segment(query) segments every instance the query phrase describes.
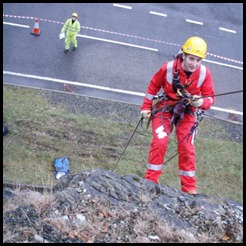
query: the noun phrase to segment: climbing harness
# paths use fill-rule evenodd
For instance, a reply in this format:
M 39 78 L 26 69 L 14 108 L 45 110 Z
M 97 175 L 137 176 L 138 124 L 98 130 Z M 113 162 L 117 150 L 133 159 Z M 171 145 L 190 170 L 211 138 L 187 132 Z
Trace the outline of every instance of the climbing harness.
M 158 107 L 163 100 L 167 100 L 170 99 L 164 92 L 160 94 L 155 96 L 153 99 L 152 104 L 151 113 L 150 117 L 149 117 L 146 125 L 146 129 L 148 129 L 150 123 L 152 118 L 153 118 L 155 114 L 161 110 L 165 111 L 166 110 L 170 111 L 168 110 L 173 106 L 171 105 L 170 105 L 164 109 L 163 107 L 163 109 L 159 109 Z
M 171 123 L 174 123 L 175 125 L 179 122 L 178 121 L 184 118 L 185 113 L 187 113 L 187 106 L 189 105 L 190 101 L 188 98 L 184 98 L 180 100 L 174 107 L 172 111 L 173 113 L 173 115 L 171 119 Z
M 181 98 L 180 100 L 176 100 L 172 99 L 169 97 L 164 93 L 163 92 L 162 94 L 155 96 L 153 100 L 151 111 L 151 115 L 148 120 L 146 127 L 146 129 L 148 129 L 150 122 L 157 112 L 172 112 L 173 114 L 171 121 L 172 122 L 173 122 L 176 124 L 179 120 L 183 118 L 185 113 L 189 113 L 191 112 L 187 107 L 189 104 L 191 100 L 195 100 L 193 97 L 187 94 L 186 95 L 186 96 Z M 173 103 L 167 104 L 165 101 L 163 107 L 159 107 L 160 103 L 164 100 L 164 101 L 171 100 L 173 101 Z
M 166 79 L 168 83 L 172 84 L 173 89 L 176 93 L 177 96 L 182 99 L 178 100 L 174 99 L 165 94 L 164 92 L 158 95 L 154 96 L 150 113 L 151 113 L 146 125 L 147 130 L 153 117 L 157 117 L 161 117 L 162 123 L 164 124 L 163 118 L 165 117 L 161 113 L 160 116 L 155 116 L 159 112 L 171 112 L 172 116 L 170 120 L 171 130 L 168 134 L 172 133 L 173 125 L 177 126 L 178 122 L 183 119 L 185 114 L 189 113 L 193 114 L 196 118 L 196 120 L 194 124 L 191 128 L 188 134 L 179 142 L 176 144 L 179 144 L 187 138 L 187 141 L 194 133 L 194 137 L 196 136 L 197 128 L 199 124 L 204 117 L 204 111 L 197 108 L 195 112 L 191 111 L 188 106 L 192 100 L 196 100 L 207 97 L 216 96 L 220 95 L 202 96 L 195 99 L 190 93 L 186 91 L 186 88 L 191 85 L 194 80 L 190 81 L 188 84 L 184 85 L 180 84 L 179 76 L 177 68 L 177 62 L 175 68 L 173 72 L 173 66 L 174 60 L 167 64 L 167 75 Z M 132 134 L 128 142 L 120 156 L 112 171 L 115 169 L 129 144 L 138 127 L 141 122 L 141 127 L 142 125 L 144 117 L 142 116 Z M 201 86 L 205 79 L 206 73 L 206 66 L 201 65 L 199 78 L 198 81 L 198 85 Z M 163 163 L 164 164 L 176 156 L 179 153 L 177 153 Z M 232 94 L 232 93 L 243 92 L 241 91 L 237 91 L 235 92 L 219 94 L 221 95 Z M 164 106 L 160 108 L 160 104 L 164 101 Z M 167 101 L 174 101 L 171 103 L 167 103 Z
M 178 72 L 176 68 L 174 71 L 173 78 L 172 86 L 174 91 L 175 91 L 177 96 L 182 97 L 191 97 L 191 95 L 184 89 L 187 88 L 193 81 L 193 80 L 191 81 L 186 85 L 185 86 L 180 83 L 179 78 Z
M 185 114 L 188 113 L 192 113 L 196 118 L 196 120 L 194 124 L 191 128 L 188 134 L 179 142 L 176 143 L 179 144 L 185 140 L 185 139 L 189 140 L 189 139 L 192 135 L 196 136 L 197 128 L 200 122 L 203 118 L 203 115 L 204 111 L 197 108 L 195 112 L 190 111 L 188 107 L 188 106 L 192 100 L 196 100 L 195 98 L 185 91 L 185 88 L 180 83 L 177 75 L 174 75 L 174 77 L 173 81 L 176 81 L 176 91 L 180 93 L 181 100 L 176 101 L 167 96 L 164 92 L 161 94 L 154 97 L 152 105 L 151 114 L 147 123 L 147 128 L 149 127 L 150 121 L 151 121 L 153 117 L 157 117 L 156 114 L 158 112 L 172 112 L 172 117 L 170 120 L 171 131 L 166 133 L 169 135 L 172 131 L 173 127 L 173 125 L 177 125 L 179 121 L 183 119 Z M 164 106 L 162 107 L 158 107 L 163 100 L 165 101 L 169 100 L 173 100 L 174 102 L 170 104 L 168 104 L 164 102 Z M 171 160 L 173 158 L 178 154 L 178 152 L 170 158 L 166 161 L 165 160 L 164 164 Z M 162 124 L 164 124 L 163 118 L 164 120 L 164 118 L 163 114 L 160 114 L 161 120 L 162 120 Z
M 147 129 L 150 123 L 151 119 L 157 112 L 163 111 L 168 111 L 175 107 L 175 105 L 182 102 L 183 104 L 188 103 L 188 100 L 193 100 L 193 98 L 182 98 L 178 101 L 174 101 L 174 102 L 168 105 L 164 105 L 164 107 L 160 108 L 158 108 L 159 104 L 164 100 L 169 100 L 167 99 L 174 100 L 170 98 L 164 93 L 155 96 L 153 100 L 151 114 L 147 123 Z M 196 131 L 199 124 L 203 119 L 205 115 L 204 111 L 199 109 L 197 109 L 197 111 L 193 113 L 196 117 L 196 121 L 192 127 L 191 127 L 190 131 L 178 144 L 183 141 L 188 137 L 188 138 Z M 142 116 L 136 126 L 128 142 L 120 156 L 112 171 L 115 169 L 122 157 L 125 152 L 126 148 L 129 146 L 130 142 L 134 135 L 139 125 L 143 120 L 143 116 Z M 196 99 L 214 96 L 219 96 L 226 95 L 243 92 L 243 90 L 238 90 L 240 91 L 236 91 L 218 94 L 206 96 L 202 96 Z M 162 164 L 165 164 L 179 154 L 178 153 L 178 152 L 171 157 Z
M 183 98 L 180 100 L 174 105 L 172 110 L 171 110 L 173 113 L 171 120 L 170 119 L 171 128 L 172 130 L 173 125 L 177 125 L 179 121 L 183 119 L 185 113 L 190 113 L 187 109 L 188 104 L 189 106 L 190 100 L 191 99 Z M 184 137 L 181 141 L 175 143 L 179 144 L 185 140 L 185 138 L 187 142 L 194 133 L 194 138 L 196 137 L 197 133 L 197 127 L 204 117 L 204 110 L 198 109 L 192 114 L 196 117 L 196 120 L 194 124 L 190 129 L 189 133 L 185 136 Z M 175 154 L 163 163 L 164 164 L 165 164 L 172 159 L 177 155 L 178 155 L 178 152 L 175 153 Z M 168 108 L 165 105 L 163 108 L 159 109 L 159 110 L 163 111 L 167 111 Z M 152 113 L 152 117 L 155 117 L 154 113 L 153 115 Z M 167 132 L 167 134 L 171 134 L 169 133 Z

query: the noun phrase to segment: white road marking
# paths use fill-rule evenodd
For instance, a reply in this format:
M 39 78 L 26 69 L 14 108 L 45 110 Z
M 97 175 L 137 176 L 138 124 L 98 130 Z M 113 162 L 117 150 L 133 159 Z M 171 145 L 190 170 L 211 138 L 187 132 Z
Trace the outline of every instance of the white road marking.
M 47 81 L 58 82 L 56 83 L 70 84 L 74 85 L 81 86 L 98 89 L 108 91 L 114 92 L 121 93 L 138 96 L 144 97 L 145 95 L 145 93 L 136 92 L 132 91 L 117 89 L 112 88 L 108 87 L 99 86 L 85 83 L 79 82 L 68 81 L 68 80 L 57 79 L 49 77 L 45 77 L 28 74 L 19 73 L 8 71 L 3 71 L 3 74 L 15 76 L 30 78 L 42 80 Z M 240 115 L 243 115 L 243 112 L 238 111 L 234 110 L 217 107 L 212 106 L 211 109 L 225 112 L 232 113 Z
M 186 22 L 193 23 L 194 24 L 203 25 L 203 22 L 194 21 L 189 19 L 186 19 Z
M 26 28 L 30 28 L 30 26 L 18 24 L 7 22 L 3 22 L 3 24 L 15 26 Z
M 99 38 L 91 36 L 84 35 L 78 34 L 76 35 L 79 37 L 91 39 L 107 42 L 112 43 L 123 45 L 129 46 L 132 47 L 139 48 L 143 49 L 150 50 L 158 52 L 158 49 L 156 49 L 148 47 L 136 45 L 133 44 L 120 42 L 107 39 Z
M 124 5 L 117 4 L 113 4 L 114 7 L 126 8 L 127 9 L 132 9 L 132 7 Z
M 18 73 L 7 71 L 3 71 L 3 74 L 16 76 L 30 78 L 42 80 L 55 82 L 65 84 L 69 84 L 86 87 L 103 90 L 115 92 L 127 94 L 139 96 L 143 96 L 146 94 L 142 93 L 136 92 L 126 90 L 116 89 L 108 87 L 99 86 L 85 83 L 79 82 L 75 82 L 66 80 L 51 78 L 52 77 L 47 77 L 32 75 L 28 74 Z
M 24 74 L 6 71 L 3 71 L 3 74 L 7 74 L 9 75 L 25 77 L 43 80 L 51 81 L 60 83 L 69 84 L 87 87 L 103 90 L 111 91 L 121 93 L 145 97 L 145 93 L 142 93 L 125 90 L 116 89 L 108 87 L 98 86 L 95 85 L 78 82 L 74 82 L 70 81 L 57 79 L 46 77 L 44 77 L 33 75 Z M 78 38 L 79 37 L 97 40 L 112 43 L 129 46 L 132 47 L 144 49 L 153 51 L 158 52 L 158 49 L 156 49 L 148 47 L 136 45 L 133 44 L 120 42 L 107 39 L 104 39 L 90 36 L 77 34 Z M 243 112 L 226 109 L 221 108 L 212 106 L 211 109 L 242 115 L 243 115 Z M 202 61 L 212 63 L 220 65 L 238 69 L 243 70 L 243 68 L 222 63 L 205 59 Z M 7 22 L 3 22 L 3 25 L 4 24 L 21 27 L 26 28 L 30 28 L 30 26 L 18 24 Z M 203 25 L 203 23 L 201 22 L 197 22 L 190 20 L 186 19 L 187 22 L 191 22 L 197 24 Z M 131 10 L 131 7 L 124 6 L 122 5 L 115 4 L 113 5 L 119 7 L 130 8 Z M 228 29 L 220 28 L 220 30 L 234 32 L 236 32 Z M 149 11 L 153 14 L 156 14 L 166 16 L 165 14 L 158 14 L 160 13 Z
M 236 33 L 236 31 L 230 29 L 222 28 L 224 27 L 219 27 L 219 30 L 233 33 Z
M 148 12 L 151 14 L 160 16 L 167 17 L 167 15 L 162 13 L 151 11 Z

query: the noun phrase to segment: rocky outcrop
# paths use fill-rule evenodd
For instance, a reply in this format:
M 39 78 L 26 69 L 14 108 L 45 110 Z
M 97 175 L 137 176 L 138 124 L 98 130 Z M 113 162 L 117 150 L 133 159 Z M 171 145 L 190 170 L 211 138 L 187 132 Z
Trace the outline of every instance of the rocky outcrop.
M 157 222 L 162 223 L 170 227 L 174 231 L 178 231 L 183 233 L 184 238 L 189 238 L 189 242 L 195 242 L 199 241 L 199 236 L 204 234 L 211 235 L 218 229 L 218 238 L 211 239 L 211 242 L 243 242 L 242 234 L 243 228 L 243 205 L 231 200 L 226 200 L 219 198 L 212 197 L 202 194 L 195 196 L 189 195 L 171 187 L 158 185 L 136 175 L 121 175 L 99 168 L 98 169 L 62 176 L 57 184 L 51 189 L 54 197 L 52 204 L 43 214 L 44 220 L 38 224 L 37 221 L 40 217 L 33 206 L 25 206 L 12 211 L 5 212 L 3 217 L 4 223 L 9 228 L 19 223 L 26 227 L 30 227 L 37 233 L 33 233 L 31 237 L 24 239 L 28 242 L 35 242 L 39 241 L 46 242 L 104 242 L 108 243 L 127 242 L 163 242 L 164 238 L 157 231 L 153 231 L 144 235 L 137 235 L 135 224 L 141 218 L 155 227 Z M 63 229 L 53 225 L 58 218 L 62 221 Z M 5 191 L 5 200 L 10 198 L 12 194 L 10 190 Z M 72 228 L 76 233 L 72 235 L 66 232 L 66 228 Z M 89 237 L 88 227 L 94 236 Z M 96 216 L 93 220 L 91 217 L 91 212 Z M 118 236 L 112 236 L 118 234 Z

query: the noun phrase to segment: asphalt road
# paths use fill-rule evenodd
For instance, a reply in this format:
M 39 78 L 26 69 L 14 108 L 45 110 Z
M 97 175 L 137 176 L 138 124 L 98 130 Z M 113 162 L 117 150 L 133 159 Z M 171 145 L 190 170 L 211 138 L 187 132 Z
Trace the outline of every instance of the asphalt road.
M 237 3 L 172 3 L 128 3 L 117 5 L 110 3 L 18 3 L 3 3 L 3 83 L 31 87 L 63 91 L 65 84 L 75 84 L 74 93 L 95 97 L 122 101 L 140 105 L 148 84 L 153 75 L 165 61 L 172 59 L 187 38 L 194 35 L 203 37 L 208 45 L 208 57 L 202 62 L 212 70 L 216 95 L 231 92 L 238 92 L 216 97 L 216 102 L 213 108 L 209 110 L 210 114 L 227 120 L 230 112 L 235 113 L 241 122 L 243 109 L 243 29 L 243 3 Z M 77 38 L 78 42 L 78 49 L 74 52 L 70 50 L 66 55 L 63 51 L 64 47 L 64 39 L 59 40 L 59 36 L 63 23 L 70 17 L 73 12 L 78 12 L 81 26 L 81 31 Z M 34 29 L 35 18 L 39 19 L 40 36 L 31 35 L 30 32 Z

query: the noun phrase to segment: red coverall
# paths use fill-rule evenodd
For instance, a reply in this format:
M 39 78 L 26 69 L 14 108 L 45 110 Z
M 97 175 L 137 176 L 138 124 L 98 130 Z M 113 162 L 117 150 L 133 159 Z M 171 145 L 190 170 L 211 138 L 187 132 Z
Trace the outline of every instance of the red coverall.
M 203 110 L 208 110 L 214 103 L 214 88 L 212 76 L 210 70 L 206 67 L 203 64 L 188 77 L 181 67 L 181 59 L 179 58 L 170 62 L 166 62 L 152 78 L 148 86 L 147 91 L 142 103 L 141 110 L 151 110 L 153 99 L 162 88 L 165 94 L 175 100 L 180 100 L 181 98 L 177 96 L 172 86 L 172 80 L 174 68 L 178 69 L 180 83 L 183 85 L 191 84 L 185 90 L 192 95 L 199 95 L 204 97 L 202 105 L 199 108 Z M 195 149 L 193 143 L 195 131 L 193 136 L 182 141 L 184 138 L 190 131 L 196 120 L 194 114 L 187 113 L 181 121 L 175 126 L 178 145 L 178 151 L 179 175 L 181 183 L 181 190 L 184 192 L 197 191 L 196 180 L 195 176 L 196 162 Z M 152 119 L 152 131 L 153 137 L 150 147 L 147 168 L 145 175 L 145 178 L 157 183 L 159 182 L 159 178 L 162 173 L 164 158 L 167 148 L 169 137 L 173 129 L 170 123 L 172 116 L 172 112 L 158 112 Z M 160 107 L 163 107 L 164 103 L 171 104 L 175 101 L 169 100 L 163 101 Z M 196 108 L 189 105 L 190 111 L 195 112 Z M 163 113 L 162 117 L 159 116 Z

